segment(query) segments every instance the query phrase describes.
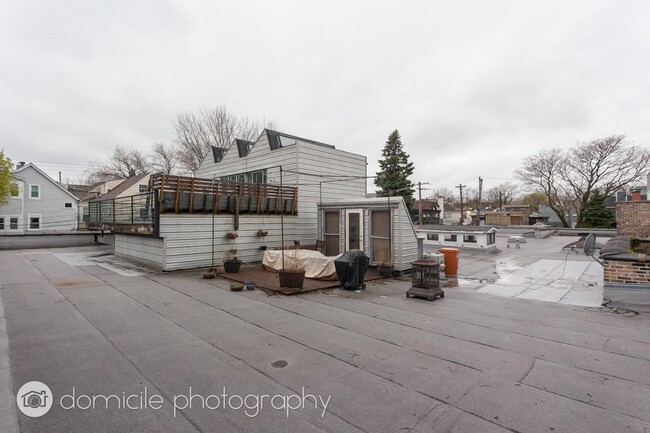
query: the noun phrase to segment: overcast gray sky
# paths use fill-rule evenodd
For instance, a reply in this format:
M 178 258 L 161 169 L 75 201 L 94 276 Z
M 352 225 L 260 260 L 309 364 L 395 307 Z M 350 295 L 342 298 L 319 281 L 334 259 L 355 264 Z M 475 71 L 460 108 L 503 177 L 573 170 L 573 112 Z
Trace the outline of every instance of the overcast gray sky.
M 522 158 L 544 147 L 560 147 L 613 134 L 627 134 L 630 143 L 647 146 L 650 142 L 650 1 L 425 1 L 421 2 L 351 1 L 110 1 L 90 0 L 60 1 L 4 0 L 0 19 L 0 146 L 12 160 L 35 161 L 54 176 L 61 169 L 65 176 L 79 177 L 88 160 L 106 155 L 118 144 L 146 149 L 156 140 L 171 140 L 171 121 L 177 112 L 224 104 L 237 114 L 274 119 L 282 131 L 324 142 L 368 156 L 369 174 L 374 174 L 388 133 L 397 128 L 416 167 L 412 181 L 431 182 L 431 187 L 476 186 L 478 176 L 484 176 L 486 189 L 512 177 Z

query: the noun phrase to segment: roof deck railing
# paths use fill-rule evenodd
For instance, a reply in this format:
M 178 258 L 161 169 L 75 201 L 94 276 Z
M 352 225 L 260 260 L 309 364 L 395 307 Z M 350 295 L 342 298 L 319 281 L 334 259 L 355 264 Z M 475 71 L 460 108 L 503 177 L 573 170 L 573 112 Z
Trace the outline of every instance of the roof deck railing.
M 159 217 L 165 214 L 235 214 L 236 227 L 241 214 L 297 215 L 298 188 L 268 184 L 254 184 L 170 175 L 154 175 L 149 182 L 151 191 L 130 196 L 108 199 L 99 198 L 89 202 L 88 228 L 110 230 L 116 232 L 155 235 Z

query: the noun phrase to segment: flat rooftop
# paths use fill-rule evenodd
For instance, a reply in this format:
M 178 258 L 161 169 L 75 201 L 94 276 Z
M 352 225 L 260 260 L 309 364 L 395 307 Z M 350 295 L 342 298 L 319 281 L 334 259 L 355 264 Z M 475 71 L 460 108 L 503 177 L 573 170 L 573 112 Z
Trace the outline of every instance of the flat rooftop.
M 118 261 L 96 248 L 0 251 L 0 293 L 4 314 L 0 314 L 0 426 L 2 432 L 230 432 L 298 431 L 303 432 L 650 432 L 650 315 L 628 317 L 587 307 L 481 293 L 479 289 L 538 260 L 546 245 L 552 245 L 551 259 L 563 260 L 566 255 L 555 247 L 572 242 L 570 237 L 532 242 L 497 254 L 462 254 L 460 285 L 445 288 L 446 296 L 433 302 L 404 297 L 410 282 L 401 280 L 370 282 L 365 291 L 328 290 L 293 296 L 269 296 L 259 291 L 230 292 L 227 280 L 201 280 L 200 271 L 156 273 Z M 160 409 L 104 407 L 63 409 L 59 399 L 74 390 L 76 396 L 157 394 L 164 403 Z M 18 389 L 28 381 L 41 381 L 51 388 L 55 401 L 49 413 L 37 419 L 18 414 L 15 397 Z M 302 406 L 296 398 L 304 393 L 329 402 L 325 411 L 308 397 Z M 201 398 L 209 397 L 208 406 L 230 399 L 228 408 L 201 407 Z M 246 412 L 237 399 L 247 397 L 250 408 L 260 399 L 264 404 Z M 194 395 L 191 409 L 183 398 Z

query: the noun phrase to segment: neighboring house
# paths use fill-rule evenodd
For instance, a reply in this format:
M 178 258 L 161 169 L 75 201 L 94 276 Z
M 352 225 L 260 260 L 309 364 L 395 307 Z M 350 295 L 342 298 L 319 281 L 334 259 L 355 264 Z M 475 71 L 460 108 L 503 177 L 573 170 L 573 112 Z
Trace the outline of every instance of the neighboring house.
M 422 209 L 423 219 L 422 224 L 440 224 L 441 211 L 442 211 L 444 205 L 443 198 L 439 197 L 438 199 L 422 199 Z M 419 207 L 420 201 L 416 200 L 413 205 L 413 209 L 411 211 L 412 220 L 415 224 L 419 224 Z
M 16 169 L 11 172 L 17 187 L 16 194 L 11 196 L 5 206 L 0 207 L 0 233 L 8 234 L 23 233 L 34 233 L 48 231 L 69 231 L 77 229 L 77 205 L 78 199 L 71 193 L 32 163 L 19 163 Z
M 86 224 L 89 218 L 89 202 L 98 199 L 109 199 L 123 197 L 140 194 L 149 190 L 149 184 L 150 174 L 143 174 L 141 175 L 134 175 L 127 178 L 108 181 L 103 182 L 95 186 L 82 197 L 79 203 L 79 224 L 80 228 L 86 228 Z
M 519 224 L 526 225 L 530 224 L 529 218 L 532 212 L 532 208 L 530 205 L 512 204 L 507 205 L 502 206 L 503 211 L 511 213 L 518 213 L 522 215 L 522 222 Z M 515 223 L 511 225 L 516 225 Z
M 144 174 L 134 175 L 125 179 L 121 179 L 117 181 L 110 181 L 102 184 L 106 189 L 106 191 L 100 194 L 96 199 L 111 199 L 135 195 L 147 192 L 149 191 L 149 180 L 151 175 L 147 173 Z M 110 187 L 104 186 L 110 182 L 118 182 Z
M 513 212 L 501 211 L 499 212 L 490 212 L 485 214 L 485 225 L 490 226 L 494 225 L 501 226 L 525 225 L 528 224 L 528 217 L 524 213 L 520 212 Z
M 489 226 L 465 226 L 431 225 L 416 229 L 418 236 L 424 238 L 424 245 L 430 245 L 448 247 L 457 247 L 488 250 L 496 249 L 496 237 L 497 229 Z
M 460 209 L 460 205 L 455 203 L 444 202 L 441 210 L 442 214 L 442 221 L 444 225 L 454 225 L 460 223 L 461 214 Z

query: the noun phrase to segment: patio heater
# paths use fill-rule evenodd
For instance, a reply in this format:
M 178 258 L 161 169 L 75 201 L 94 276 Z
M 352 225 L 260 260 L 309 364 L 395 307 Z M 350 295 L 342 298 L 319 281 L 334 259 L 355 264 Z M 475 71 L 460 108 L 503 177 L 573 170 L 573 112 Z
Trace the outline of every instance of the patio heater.
M 406 298 L 415 297 L 420 297 L 432 301 L 437 297 L 444 298 L 444 292 L 440 287 L 440 265 L 434 260 L 426 258 L 422 258 L 412 262 L 412 287 L 407 290 Z

